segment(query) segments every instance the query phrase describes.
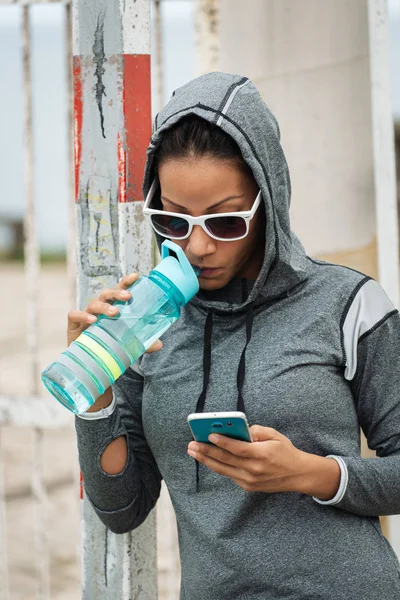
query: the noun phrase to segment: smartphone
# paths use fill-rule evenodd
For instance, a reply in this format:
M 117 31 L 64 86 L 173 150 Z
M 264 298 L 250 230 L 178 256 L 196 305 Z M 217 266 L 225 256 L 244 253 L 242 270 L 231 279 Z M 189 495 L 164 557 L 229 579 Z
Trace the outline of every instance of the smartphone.
M 211 443 L 207 437 L 212 433 L 216 433 L 239 440 L 248 442 L 252 442 L 250 431 L 245 414 L 242 412 L 215 412 L 213 413 L 193 413 L 188 416 L 187 420 L 193 435 L 195 441 L 203 443 Z

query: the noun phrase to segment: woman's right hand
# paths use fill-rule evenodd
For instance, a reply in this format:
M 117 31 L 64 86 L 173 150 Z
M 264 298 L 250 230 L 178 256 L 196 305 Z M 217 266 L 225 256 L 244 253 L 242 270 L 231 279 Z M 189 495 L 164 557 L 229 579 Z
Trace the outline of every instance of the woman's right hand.
M 111 317 L 118 315 L 118 308 L 110 303 L 116 300 L 122 301 L 126 301 L 131 298 L 131 294 L 126 289 L 134 283 L 139 277 L 139 273 L 133 273 L 122 278 L 115 288 L 103 290 L 97 299 L 89 303 L 83 311 L 73 310 L 68 313 L 67 343 L 69 345 L 78 338 L 81 333 L 97 320 L 97 316 L 102 314 Z M 163 346 L 161 340 L 157 340 L 146 352 L 149 353 L 160 350 Z

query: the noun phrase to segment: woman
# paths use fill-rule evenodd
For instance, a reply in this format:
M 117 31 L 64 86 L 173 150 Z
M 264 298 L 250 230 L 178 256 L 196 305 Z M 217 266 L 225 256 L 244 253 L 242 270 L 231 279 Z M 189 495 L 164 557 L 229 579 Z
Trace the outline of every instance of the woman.
M 148 201 L 148 205 L 174 214 L 152 218 L 159 245 L 168 236 L 181 246 L 191 263 L 202 268 L 199 294 L 183 309 L 181 317 L 163 337 L 163 351 L 146 354 L 76 423 L 80 461 L 88 497 L 101 520 L 114 532 L 123 533 L 140 525 L 157 502 L 162 477 L 166 482 L 177 517 L 182 569 L 181 600 L 363 599 L 400 598 L 400 566 L 393 551 L 381 532 L 378 515 L 400 513 L 400 376 L 398 366 L 400 346 L 399 315 L 377 282 L 354 270 L 310 259 L 289 226 L 290 176 L 280 143 L 277 123 L 249 79 L 213 72 L 181 87 L 158 116 L 148 153 L 144 184 L 145 195 L 156 178 L 160 189 Z M 243 410 L 252 425 L 253 445 L 221 437 L 209 445 L 193 443 L 186 420 L 190 412 Z M 99 314 L 116 314 L 109 301 L 130 298 L 124 290 L 138 275 L 124 277 L 115 290 L 106 290 L 83 311 L 69 314 L 69 342 Z M 360 458 L 360 424 L 380 459 Z M 190 232 L 191 217 L 216 215 L 202 227 L 196 222 Z M 253 210 L 248 229 L 239 212 Z M 160 350 L 160 341 L 151 350 Z

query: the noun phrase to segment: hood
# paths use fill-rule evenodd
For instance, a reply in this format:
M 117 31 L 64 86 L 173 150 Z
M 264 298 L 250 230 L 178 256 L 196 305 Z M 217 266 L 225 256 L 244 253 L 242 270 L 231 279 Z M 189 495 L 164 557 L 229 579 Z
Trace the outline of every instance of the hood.
M 235 140 L 241 151 L 243 157 L 251 169 L 262 194 L 266 216 L 265 249 L 263 264 L 256 281 L 234 279 L 222 289 L 210 292 L 201 290 L 191 302 L 204 308 L 231 313 L 245 310 L 249 304 L 255 306 L 292 293 L 306 278 L 306 255 L 302 245 L 290 228 L 289 210 L 291 193 L 289 170 L 280 142 L 280 133 L 277 121 L 264 102 L 254 84 L 246 77 L 224 73 L 214 72 L 196 78 L 175 91 L 167 105 L 156 117 L 152 137 L 148 148 L 143 189 L 145 198 L 154 177 L 153 160 L 154 154 L 166 130 L 187 115 L 194 114 L 218 126 Z M 164 238 L 156 234 L 159 249 Z

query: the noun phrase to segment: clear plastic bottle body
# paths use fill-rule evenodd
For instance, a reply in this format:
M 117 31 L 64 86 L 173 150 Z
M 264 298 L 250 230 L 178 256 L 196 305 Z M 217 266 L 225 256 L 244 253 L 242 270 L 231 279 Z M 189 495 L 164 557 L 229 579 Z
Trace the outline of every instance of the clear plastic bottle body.
M 149 276 L 141 276 L 129 289 L 133 295 L 128 302 L 115 302 L 119 309 L 119 314 L 115 317 L 99 316 L 97 321 L 82 333 L 80 337 L 71 344 L 65 352 L 42 373 L 42 381 L 55 398 L 71 411 L 78 414 L 85 412 L 95 401 L 126 369 L 128 365 L 136 361 L 179 317 L 181 308 L 185 303 L 185 299 L 177 288 L 161 273 L 152 270 Z M 121 359 L 121 355 L 125 357 L 125 361 Z
M 147 277 L 140 277 L 130 289 L 132 296 L 128 302 L 115 301 L 120 311 L 117 317 L 105 317 L 101 315 L 95 325 L 90 327 L 100 327 L 114 337 L 129 356 L 132 363 L 140 357 L 180 316 L 180 309 L 184 302 L 180 297 L 179 291 L 173 288 L 166 278 L 154 271 Z

